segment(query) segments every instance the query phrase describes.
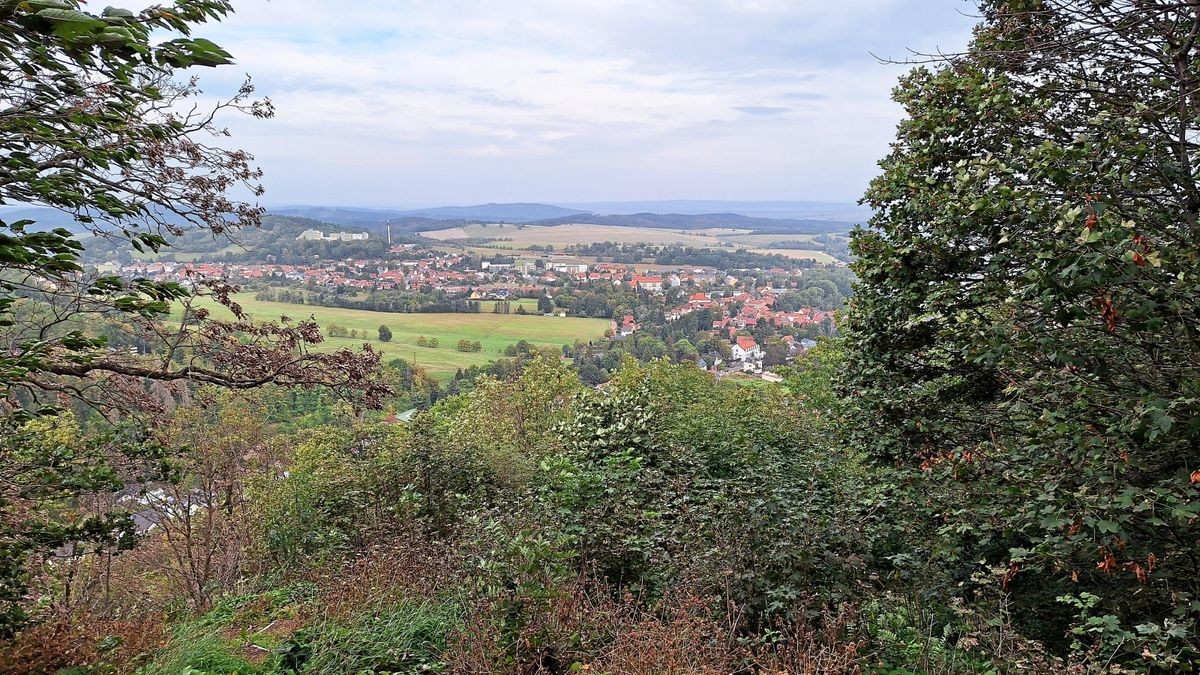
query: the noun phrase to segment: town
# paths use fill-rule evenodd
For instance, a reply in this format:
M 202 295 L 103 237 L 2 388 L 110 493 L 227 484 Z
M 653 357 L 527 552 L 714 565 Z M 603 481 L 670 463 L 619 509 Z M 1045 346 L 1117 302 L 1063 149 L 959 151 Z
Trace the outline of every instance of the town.
M 391 311 L 478 312 L 482 302 L 490 302 L 493 311 L 610 319 L 611 325 L 604 338 L 611 344 L 635 340 L 640 332 L 668 339 L 676 360 L 689 360 L 720 377 L 742 373 L 775 382 L 782 379 L 769 369 L 789 363 L 816 344 L 814 337 L 835 334 L 833 317 L 842 297 L 825 277 L 845 277 L 848 292 L 849 273 L 840 266 L 750 269 L 625 264 L 599 261 L 563 252 L 530 250 L 498 251 L 490 257 L 476 250 L 448 250 L 406 242 L 389 246 L 384 258 L 318 259 L 304 265 L 267 262 L 229 262 L 136 260 L 124 264 L 106 263 L 98 266 L 101 272 L 193 285 L 203 279 L 225 279 L 262 299 L 305 304 Z M 346 232 L 324 235 L 318 230 L 306 230 L 299 239 L 339 242 L 365 240 L 366 236 Z M 811 283 L 822 287 L 822 295 L 807 290 Z M 398 311 L 397 296 L 410 301 Z M 586 352 L 599 354 L 594 344 Z M 521 298 L 537 302 L 522 305 Z

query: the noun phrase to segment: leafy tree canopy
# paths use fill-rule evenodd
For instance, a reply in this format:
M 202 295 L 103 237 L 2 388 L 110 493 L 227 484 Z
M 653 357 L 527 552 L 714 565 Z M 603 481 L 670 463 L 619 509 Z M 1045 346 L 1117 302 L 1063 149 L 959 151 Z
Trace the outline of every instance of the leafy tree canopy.
M 1197 135 L 1200 18 L 1189 3 L 992 0 L 981 4 L 984 18 L 969 52 L 914 69 L 894 92 L 908 115 L 865 200 L 877 211 L 870 228 L 854 234 L 858 285 L 848 321 L 846 393 L 852 403 L 849 431 L 885 465 L 899 467 L 914 519 L 897 526 L 910 541 L 928 533 L 931 549 L 904 552 L 939 559 L 948 582 L 976 576 L 1011 593 L 1018 622 L 1035 635 L 1069 637 L 1055 646 L 1172 664 L 1196 657 L 1200 505 L 1196 485 L 1200 460 L 1200 192 Z

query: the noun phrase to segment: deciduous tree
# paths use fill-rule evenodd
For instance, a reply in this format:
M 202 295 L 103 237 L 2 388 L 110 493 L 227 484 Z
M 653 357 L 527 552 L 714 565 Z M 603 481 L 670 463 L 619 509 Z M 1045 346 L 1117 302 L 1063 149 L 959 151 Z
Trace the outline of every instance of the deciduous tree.
M 1192 473 L 1200 463 L 1200 202 L 1198 120 L 1200 109 L 1200 15 L 1195 4 L 1160 1 L 988 0 L 970 52 L 915 69 L 894 93 L 908 113 L 866 199 L 877 215 L 854 239 L 859 283 L 850 316 L 845 389 L 852 410 L 850 430 L 884 465 L 900 467 L 913 515 L 903 538 L 920 544 L 908 554 L 936 558 L 953 579 L 985 574 L 1011 597 L 1019 626 L 1065 650 L 1070 645 L 1120 660 L 1152 659 L 1168 669 L 1196 657 L 1200 567 L 1200 502 Z

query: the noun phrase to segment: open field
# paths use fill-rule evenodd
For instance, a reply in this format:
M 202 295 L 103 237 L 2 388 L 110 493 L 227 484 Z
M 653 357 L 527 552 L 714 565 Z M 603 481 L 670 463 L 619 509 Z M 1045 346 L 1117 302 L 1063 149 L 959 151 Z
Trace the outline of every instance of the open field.
M 137 260 L 148 261 L 157 261 L 165 257 L 172 256 L 176 262 L 194 262 L 214 259 L 227 253 L 240 253 L 248 250 L 236 244 L 230 244 L 215 251 L 205 252 L 193 252 L 183 251 L 172 248 L 163 248 L 159 254 L 148 250 L 144 252 L 131 251 L 132 257 Z
M 745 230 L 717 228 L 683 231 L 655 228 L 624 227 L 584 224 L 545 226 L 498 224 L 475 224 L 433 231 L 421 232 L 421 236 L 450 245 L 469 238 L 494 238 L 507 240 L 491 242 L 484 247 L 472 246 L 464 248 L 469 252 L 485 255 L 495 254 L 497 249 L 522 250 L 534 245 L 552 245 L 558 250 L 570 245 L 609 241 L 620 243 L 643 243 L 655 245 L 679 245 L 709 248 L 744 248 L 756 253 L 777 254 L 799 259 L 812 259 L 823 263 L 834 262 L 834 258 L 821 251 L 802 248 L 768 249 L 766 245 L 782 241 L 809 242 L 815 237 L 810 234 L 753 234 Z
M 609 241 L 620 243 L 644 243 L 658 245 L 679 245 L 728 248 L 716 235 L 732 236 L 745 231 L 720 229 L 683 231 L 655 228 L 641 228 L 583 224 L 547 226 L 526 226 L 502 224 L 477 224 L 420 233 L 425 237 L 436 240 L 449 242 L 469 238 L 502 238 L 512 240 L 492 242 L 492 246 L 515 249 L 525 249 L 532 245 L 552 245 L 559 249 L 569 245 Z
M 317 347 L 319 351 L 333 351 L 339 348 L 357 349 L 365 342 L 385 354 L 384 360 L 399 357 L 418 363 L 440 380 L 450 379 L 456 369 L 485 364 L 502 356 L 504 348 L 523 339 L 535 345 L 557 347 L 580 340 L 601 339 L 611 323 L 606 319 L 544 317 L 539 315 L 440 313 L 386 313 L 254 300 L 253 294 L 243 293 L 234 298 L 252 318 L 265 321 L 278 320 L 282 315 L 295 319 L 307 319 L 310 315 L 325 329 L 330 323 L 366 332 L 368 339 L 328 338 Z M 481 342 L 483 349 L 479 352 L 458 352 L 454 346 L 461 339 Z M 420 347 L 416 344 L 418 336 L 438 337 L 439 348 Z M 377 341 L 379 325 L 387 325 L 393 334 L 392 342 Z M 210 303 L 216 316 L 230 316 L 220 305 Z
M 509 301 L 510 312 L 516 312 L 519 307 L 524 307 L 527 312 L 537 312 L 538 300 L 531 298 L 521 298 Z M 480 301 L 481 313 L 488 313 L 493 312 L 497 301 L 489 300 Z
M 816 235 L 808 234 L 727 234 L 718 236 L 721 240 L 740 248 L 753 248 L 781 241 L 800 241 L 805 242 L 812 241 Z
M 831 263 L 836 262 L 836 259 L 828 254 L 821 251 L 802 249 L 778 249 L 756 248 L 754 249 L 747 249 L 751 252 L 768 255 L 780 255 L 797 259 L 812 259 L 820 263 Z

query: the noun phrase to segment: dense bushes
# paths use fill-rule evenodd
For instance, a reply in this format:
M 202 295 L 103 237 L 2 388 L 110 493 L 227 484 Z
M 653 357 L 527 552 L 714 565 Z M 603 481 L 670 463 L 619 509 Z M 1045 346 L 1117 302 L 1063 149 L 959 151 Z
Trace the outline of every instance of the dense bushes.
M 238 550 L 243 576 L 213 575 L 204 587 L 218 601 L 182 609 L 170 584 L 144 585 L 161 572 L 161 535 L 146 534 L 136 556 L 120 556 L 94 569 L 99 583 L 140 588 L 74 604 L 74 624 L 86 626 L 135 606 L 152 616 L 170 616 L 166 644 L 96 656 L 101 634 L 71 652 L 96 663 L 144 664 L 147 673 L 200 669 L 262 673 L 364 670 L 479 672 L 568 672 L 585 664 L 599 672 L 779 670 L 825 672 L 895 666 L 935 672 L 986 672 L 997 664 L 1041 670 L 1062 666 L 1032 635 L 1000 581 L 946 577 L 939 533 L 921 520 L 923 506 L 891 467 L 877 467 L 833 438 L 855 404 L 834 396 L 830 382 L 846 365 L 838 343 L 824 343 L 788 370 L 778 388 L 744 388 L 717 380 L 689 364 L 625 362 L 606 386 L 592 390 L 558 356 L 524 355 L 506 380 L 478 375 L 469 391 L 442 398 L 407 424 L 337 406 L 322 425 L 283 432 L 257 427 L 262 439 L 245 475 L 244 530 L 211 529 L 213 550 Z M 246 454 L 239 442 L 257 413 L 225 414 L 234 401 L 203 396 L 204 413 L 181 408 L 178 419 L 209 431 L 188 438 L 201 447 L 211 439 L 231 460 Z M 31 643 L 15 643 L 14 650 L 29 654 Z M 236 426 L 216 432 L 227 417 Z
M 605 390 L 589 390 L 560 358 L 536 355 L 522 360 L 520 375 L 504 381 L 481 376 L 465 394 L 443 398 L 407 425 L 358 418 L 350 409 L 336 410 L 323 425 L 275 437 L 283 455 L 257 453 L 239 505 L 249 533 L 212 529 L 214 551 L 230 547 L 246 557 L 241 578 L 211 577 L 206 588 L 220 599 L 212 610 L 193 602 L 198 617 L 174 622 L 167 647 L 149 655 L 148 673 L 184 668 L 249 672 L 340 672 L 349 669 L 475 668 L 484 660 L 496 669 L 566 671 L 574 663 L 662 663 L 697 664 L 713 671 L 769 655 L 747 651 L 742 638 L 765 635 L 780 621 L 808 623 L 803 606 L 819 614 L 856 594 L 865 568 L 858 512 L 843 505 L 861 489 L 858 463 L 830 447 L 823 423 L 783 390 L 749 390 L 721 383 L 690 365 L 626 363 Z M 110 580 L 122 583 L 159 558 L 118 557 Z M 205 398 L 207 433 L 194 440 L 234 437 L 211 431 L 232 401 Z M 176 609 L 176 594 L 159 585 L 141 606 Z M 82 610 L 99 614 L 120 610 L 112 604 L 93 603 Z M 676 633 L 671 644 L 654 645 L 650 638 Z M 152 532 L 142 546 L 154 549 Z

